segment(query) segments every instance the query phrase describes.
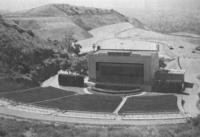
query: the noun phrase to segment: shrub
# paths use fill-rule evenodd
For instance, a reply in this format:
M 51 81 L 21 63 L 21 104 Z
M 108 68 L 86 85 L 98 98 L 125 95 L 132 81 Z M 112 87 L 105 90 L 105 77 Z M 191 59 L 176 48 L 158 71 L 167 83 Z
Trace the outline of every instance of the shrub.
M 200 129 L 200 115 L 195 118 L 193 118 L 188 122 L 191 123 L 193 127 L 198 128 Z
M 1 129 L 0 130 L 0 137 L 5 137 L 7 134 L 7 132 Z
M 80 87 L 84 87 L 84 77 L 80 75 L 73 75 L 59 74 L 59 79 L 58 77 L 59 83 L 60 85 L 65 86 L 69 86 Z
M 172 134 L 169 130 L 165 129 L 160 129 L 159 132 L 160 136 L 163 137 L 174 137 L 173 132 Z
M 183 46 L 179 46 L 179 48 L 185 48 Z
M 160 58 L 159 61 L 159 67 L 164 68 L 167 66 L 165 62 L 164 58 Z
M 101 136 L 97 130 L 90 130 L 88 131 L 81 134 L 80 133 L 80 137 L 104 137 L 102 136 Z
M 200 51 L 200 46 L 199 46 L 195 48 L 196 50 Z
M 30 36 L 34 37 L 35 35 L 32 30 L 28 30 L 27 32 Z
M 86 56 L 82 56 L 84 57 L 78 57 L 73 60 L 71 68 L 71 71 L 75 72 L 82 75 L 87 75 L 88 68 L 88 64 Z
M 35 65 L 34 68 L 33 67 L 30 73 L 31 73 L 31 79 L 36 82 L 40 83 L 42 82 L 51 76 L 56 75 L 54 74 L 58 74 L 57 73 L 60 68 L 60 65 L 58 60 L 56 59 L 49 58 L 49 59 L 44 60 L 41 64 Z
M 192 135 L 194 134 L 190 131 L 184 131 L 180 133 L 175 137 L 197 137 Z
M 139 131 L 131 129 L 122 129 L 120 130 L 113 130 L 109 132 L 109 136 L 112 137 L 142 137 L 142 135 Z

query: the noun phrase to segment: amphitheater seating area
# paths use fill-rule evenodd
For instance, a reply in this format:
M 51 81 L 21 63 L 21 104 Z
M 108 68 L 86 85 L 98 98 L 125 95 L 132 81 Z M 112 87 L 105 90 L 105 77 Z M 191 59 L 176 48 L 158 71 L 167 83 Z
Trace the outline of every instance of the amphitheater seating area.
M 83 112 L 87 114 L 85 117 L 93 117 L 94 113 L 97 113 L 99 118 L 103 117 L 107 114 L 115 115 L 117 109 L 120 112 L 117 111 L 120 115 L 129 115 L 129 114 L 133 115 L 148 114 L 153 115 L 151 114 L 176 113 L 180 113 L 177 104 L 177 97 L 173 95 L 161 95 L 157 94 L 151 95 L 152 94 L 147 94 L 140 96 L 136 96 L 128 97 L 127 99 L 120 109 L 118 109 L 119 104 L 123 101 L 121 96 L 112 95 L 94 94 L 79 94 L 75 92 L 57 89 L 52 87 L 48 87 L 44 88 L 38 87 L 39 88 L 34 88 L 27 90 L 0 93 L 1 105 L 5 105 L 8 103 L 3 100 L 11 100 L 18 106 L 13 108 L 14 107 L 10 106 L 14 109 L 27 110 L 27 112 L 48 113 L 52 113 L 46 110 L 50 109 L 51 110 L 59 110 L 62 115 L 71 115 L 74 111 L 77 117 L 80 117 L 77 112 L 81 112 L 80 115 Z M 94 117 L 98 116 L 95 114 Z M 102 115 L 103 112 L 103 116 Z M 109 117 L 110 120 L 110 116 Z
M 5 98 L 10 99 L 14 101 L 25 103 L 29 103 L 38 102 L 46 100 L 50 100 L 50 99 L 62 97 L 66 96 L 70 96 L 75 94 L 75 92 L 61 90 L 56 88 L 50 87 L 43 88 L 39 87 L 38 88 L 28 89 L 29 90 L 16 91 L 5 93 L 0 93 L 0 98 Z
M 122 97 L 114 96 L 113 96 L 95 95 L 84 94 L 86 95 L 78 95 L 72 96 L 68 98 L 64 98 L 59 100 L 45 102 L 37 103 L 36 105 L 42 106 L 49 107 L 57 108 L 63 110 L 69 110 L 82 111 L 99 112 L 108 112 L 112 113 L 120 103 L 122 99 L 120 98 Z
M 129 113 L 133 114 L 134 113 L 154 113 L 158 113 L 175 112 L 179 112 L 179 110 L 177 104 L 177 97 L 173 95 L 159 95 L 155 96 L 155 95 L 153 96 L 137 96 L 128 98 L 124 105 L 120 111 L 121 114 L 126 113 L 126 114 Z

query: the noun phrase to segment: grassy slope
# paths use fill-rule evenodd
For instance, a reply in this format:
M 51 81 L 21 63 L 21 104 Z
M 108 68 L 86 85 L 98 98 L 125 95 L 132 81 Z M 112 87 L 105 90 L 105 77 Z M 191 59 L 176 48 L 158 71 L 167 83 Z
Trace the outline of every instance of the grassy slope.
M 199 10 L 193 9 L 188 10 L 182 9 L 163 10 L 162 9 L 157 11 L 158 10 L 140 11 L 136 11 L 131 13 L 131 16 L 134 17 L 138 18 L 141 21 L 147 26 L 153 30 L 156 31 L 167 33 L 181 32 L 185 32 L 197 34 L 200 34 L 200 21 Z
M 34 17 L 30 18 L 22 17 L 18 18 L 14 17 L 16 18 L 11 18 L 8 20 L 12 20 L 16 23 L 23 28 L 28 29 L 30 29 L 39 36 L 44 39 L 58 40 L 62 40 L 65 36 L 65 35 L 70 33 L 70 34 L 74 35 L 75 39 L 83 39 L 91 37 L 91 34 L 90 34 L 86 31 L 77 25 L 68 17 Z
M 47 41 L 42 40 L 33 33 L 31 33 L 31 31 L 24 29 L 17 25 L 11 22 L 5 21 L 5 20 L 1 18 L 0 21 L 0 38 L 1 36 L 0 43 L 3 44 L 5 44 L 6 40 L 9 40 L 10 44 L 10 46 L 12 46 L 16 48 L 23 48 L 25 52 L 26 51 L 30 51 L 36 48 L 39 48 L 44 49 L 49 48 L 49 49 L 53 48 L 52 44 L 45 42 Z M 2 46 L 4 45 L 0 45 Z
M 200 133 L 199 130 L 199 126 L 198 122 L 195 126 L 189 123 L 185 124 L 173 125 L 163 125 L 153 126 L 155 125 L 147 126 L 142 126 L 120 127 L 115 127 L 107 126 L 101 127 L 95 126 L 95 127 L 83 125 L 64 124 L 64 125 L 49 124 L 45 124 L 35 121 L 23 121 L 19 119 L 17 121 L 12 119 L 10 119 L 0 118 L 0 136 L 5 137 L 28 137 L 32 136 L 37 137 L 198 137 Z
M 1 58 L 0 63 L 0 73 L 5 73 L 7 77 L 9 74 L 9 78 L 1 78 L 0 85 L 1 86 L 0 91 L 14 90 L 31 86 L 31 87 L 37 85 L 37 80 L 39 83 L 39 79 L 35 80 L 34 85 L 31 81 L 31 78 L 35 77 L 36 79 L 37 72 L 35 71 L 41 71 L 43 67 L 44 68 L 53 63 L 52 66 L 40 74 L 40 78 L 44 80 L 42 77 L 47 74 L 43 74 L 46 72 L 49 73 L 45 78 L 55 74 L 56 73 L 52 71 L 57 71 L 56 69 L 54 70 L 54 66 L 57 62 L 55 56 L 53 59 L 54 53 L 54 49 L 58 48 L 56 47 L 51 43 L 42 40 L 33 33 L 30 31 L 21 28 L 15 24 L 9 23 L 3 19 L 1 17 L 0 19 L 0 58 Z M 52 59 L 50 60 L 45 60 L 47 59 Z M 26 79 L 27 81 L 22 81 Z M 35 68 L 36 66 L 37 70 Z
M 97 42 L 98 43 L 114 38 L 127 39 L 134 41 L 141 40 L 143 41 L 158 42 L 160 43 L 160 55 L 161 55 L 172 58 L 179 56 L 183 56 L 195 58 L 199 58 L 200 54 L 196 52 L 197 53 L 193 53 L 191 52 L 195 50 L 195 48 L 199 46 L 199 38 L 186 37 L 182 36 L 177 36 L 164 34 L 152 31 L 144 30 L 145 29 L 136 28 L 130 24 L 128 23 L 121 23 L 119 24 L 111 25 L 98 28 L 94 29 L 90 31 L 94 36 L 92 38 L 80 41 L 78 42 L 84 47 L 83 50 L 84 51 L 93 49 L 91 47 L 92 44 Z M 170 50 L 169 47 L 173 47 L 173 50 Z M 183 49 L 178 47 L 183 46 Z
M 134 25 L 138 27 L 143 27 L 143 24 L 136 19 L 134 19 L 128 20 L 128 18 L 121 14 L 113 10 L 105 10 L 94 8 L 84 7 L 80 7 L 64 4 L 49 4 L 51 5 L 47 5 L 39 7 L 23 12 L 18 12 L 5 15 L 9 21 L 10 19 L 23 28 L 33 30 L 37 35 L 44 39 L 60 40 L 67 34 L 71 33 L 75 38 L 79 40 L 88 38 L 92 36 L 92 35 L 87 32 L 87 31 L 101 26 L 113 24 L 121 22 L 130 22 Z
M 22 81 L 18 81 L 10 79 L 6 79 L 2 78 L 1 80 L 0 78 L 0 92 L 7 92 L 16 90 L 25 89 L 29 89 L 27 88 L 38 86 L 38 85 L 29 81 L 24 80 Z

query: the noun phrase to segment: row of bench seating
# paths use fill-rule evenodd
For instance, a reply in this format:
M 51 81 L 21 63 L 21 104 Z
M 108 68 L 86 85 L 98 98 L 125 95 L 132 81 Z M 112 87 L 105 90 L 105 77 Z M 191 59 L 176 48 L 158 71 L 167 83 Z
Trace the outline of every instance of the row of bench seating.
M 161 113 L 157 114 L 153 113 L 149 114 L 124 114 L 120 115 L 105 113 L 80 112 L 78 111 L 66 111 L 64 112 L 52 109 L 45 108 L 28 105 L 21 104 L 15 105 L 15 106 L 8 102 L 3 100 L 0 100 L 0 105 L 5 105 L 10 109 L 27 112 L 40 114 L 47 115 L 53 115 L 61 117 L 71 117 L 76 118 L 95 119 L 100 119 L 113 120 L 117 119 L 128 120 L 142 120 L 147 119 L 145 120 L 160 119 L 181 119 L 185 118 L 190 117 L 189 115 L 178 113 Z

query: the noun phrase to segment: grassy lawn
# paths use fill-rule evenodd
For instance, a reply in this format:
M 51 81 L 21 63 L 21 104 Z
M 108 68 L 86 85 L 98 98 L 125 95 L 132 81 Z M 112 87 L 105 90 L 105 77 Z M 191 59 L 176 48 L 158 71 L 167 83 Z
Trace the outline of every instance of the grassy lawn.
M 29 81 L 22 80 L 22 81 L 13 80 L 8 78 L 3 77 L 3 79 L 0 75 L 0 93 L 3 92 L 12 92 L 14 90 L 27 89 L 32 87 L 36 87 L 39 86 L 35 83 L 32 83 Z
M 128 98 L 128 99 L 122 108 L 121 107 L 120 113 L 154 113 L 171 112 L 178 112 L 179 110 L 177 104 L 177 97 L 172 95 L 161 95 L 157 96 L 140 96 Z
M 200 128 L 199 124 L 198 124 L 194 126 L 191 124 L 187 123 L 183 124 L 171 125 L 160 125 L 138 126 L 133 126 L 129 127 L 125 126 L 124 127 L 112 126 L 93 126 L 95 127 L 85 125 L 81 125 L 65 124 L 61 125 L 47 124 L 42 123 L 38 121 L 22 121 L 20 118 L 19 120 L 9 119 L 0 118 L 0 136 L 3 137 L 199 137 L 200 133 L 199 126 Z
M 6 93 L 0 93 L 0 98 L 5 98 L 13 100 L 19 102 L 28 103 L 40 101 L 44 100 L 48 100 L 49 99 L 61 97 L 75 94 L 74 92 L 61 90 L 56 88 L 50 87 L 45 88 L 37 87 L 39 88 L 35 88 L 21 91 L 20 90 L 17 92 L 11 92 L 4 94 Z
M 66 98 L 65 98 L 58 100 L 46 102 L 42 102 L 37 104 L 37 105 L 50 107 L 62 109 L 60 110 L 71 110 L 82 111 L 99 112 L 113 112 L 122 100 L 121 97 L 113 96 L 95 95 L 89 95 L 85 94 L 87 95 L 77 95 Z

